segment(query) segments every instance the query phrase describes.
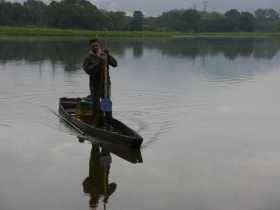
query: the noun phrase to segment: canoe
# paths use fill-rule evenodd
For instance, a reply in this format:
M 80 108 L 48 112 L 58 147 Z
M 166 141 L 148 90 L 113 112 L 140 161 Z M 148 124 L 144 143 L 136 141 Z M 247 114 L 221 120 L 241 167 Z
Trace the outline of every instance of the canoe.
M 107 140 L 115 144 L 125 144 L 130 147 L 136 148 L 140 148 L 143 141 L 143 139 L 137 132 L 130 128 L 120 121 L 114 118 L 112 120 L 110 129 L 103 128 L 99 127 L 94 127 L 94 126 L 79 118 L 76 113 L 76 108 L 82 99 L 80 98 L 68 98 L 64 97 L 59 99 L 59 113 L 62 119 L 81 134 L 84 135 L 95 137 L 105 140 Z

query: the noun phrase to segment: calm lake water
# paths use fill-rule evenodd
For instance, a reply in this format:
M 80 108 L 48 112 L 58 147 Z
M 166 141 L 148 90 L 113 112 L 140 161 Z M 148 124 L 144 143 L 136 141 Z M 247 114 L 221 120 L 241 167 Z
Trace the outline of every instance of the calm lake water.
M 79 209 L 144 210 L 278 210 L 280 205 L 280 109 L 280 41 L 270 40 L 238 39 L 192 39 L 132 40 L 109 39 L 104 42 L 119 62 L 117 69 L 111 69 L 113 110 L 114 116 L 139 132 L 144 138 L 143 146 L 140 153 L 122 152 L 125 158 L 117 157 L 110 148 L 101 152 L 89 142 L 80 143 L 75 132 L 60 121 L 56 115 L 58 106 L 58 98 L 63 96 L 72 97 L 88 95 L 88 77 L 80 67 L 83 58 L 87 52 L 87 39 L 38 39 L 24 38 L 10 39 L 0 39 L 0 163 L 1 167 L 0 186 L 0 210 L 75 210 Z M 138 161 L 143 163 L 130 163 Z

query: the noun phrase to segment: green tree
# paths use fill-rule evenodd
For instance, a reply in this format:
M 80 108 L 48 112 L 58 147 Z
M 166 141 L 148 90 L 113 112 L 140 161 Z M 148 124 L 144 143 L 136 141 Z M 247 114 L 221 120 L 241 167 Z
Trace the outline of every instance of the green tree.
M 218 12 L 212 12 L 203 15 L 200 24 L 200 31 L 205 32 L 224 32 L 228 30 L 227 23 L 226 19 L 224 15 Z
M 128 16 L 127 16 L 125 12 L 121 11 L 118 11 L 114 12 L 105 12 L 109 19 L 108 21 L 110 22 L 112 30 L 124 30 L 128 29 L 129 21 L 130 20 Z
M 247 12 L 242 12 L 240 15 L 240 29 L 241 31 L 252 32 L 254 29 L 254 24 L 255 20 L 253 15 L 251 13 Z
M 47 8 L 47 6 L 44 2 L 40 1 L 31 0 L 27 0 L 23 5 L 24 7 L 27 11 L 29 15 L 28 14 L 29 19 L 29 23 L 33 25 L 42 25 L 44 24 L 44 20 L 43 19 L 44 13 Z
M 60 2 L 51 2 L 47 10 L 45 15 L 48 20 L 48 25 L 65 28 L 81 28 L 99 30 L 107 29 L 108 27 L 107 17 L 93 5 L 89 2 L 85 0 L 63 0 Z
M 183 31 L 192 32 L 197 32 L 199 27 L 200 17 L 201 19 L 200 15 L 197 10 L 189 9 L 190 10 L 185 10 L 182 14 L 182 19 L 183 25 L 182 29 Z
M 184 26 L 184 22 L 182 18 L 182 15 L 184 10 L 170 10 L 172 11 L 165 12 L 160 16 L 156 19 L 158 19 L 157 24 L 160 28 L 160 30 L 165 31 L 183 31 Z
M 279 26 L 278 28 L 279 22 L 279 13 L 273 9 L 257 9 L 255 12 L 255 17 L 257 21 L 256 22 L 255 27 L 257 31 L 279 31 Z
M 143 30 L 144 16 L 142 12 L 143 11 L 134 11 L 134 13 L 130 23 L 130 29 L 133 31 L 141 31 Z
M 255 18 L 259 21 L 272 21 L 279 20 L 279 13 L 273 9 L 257 9 L 255 12 Z
M 267 13 L 268 17 L 268 19 L 274 21 L 279 20 L 279 14 L 276 10 L 272 9 L 268 9 Z
M 239 31 L 240 29 L 240 19 L 241 15 L 239 11 L 235 9 L 232 9 L 228 11 L 225 14 L 225 16 L 227 21 L 228 31 Z

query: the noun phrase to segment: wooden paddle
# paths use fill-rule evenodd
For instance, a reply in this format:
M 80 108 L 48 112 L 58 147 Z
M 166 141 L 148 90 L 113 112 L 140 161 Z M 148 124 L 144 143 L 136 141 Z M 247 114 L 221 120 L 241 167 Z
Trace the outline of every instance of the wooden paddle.
M 110 95 L 108 93 L 108 88 L 109 90 L 107 78 L 108 74 L 108 59 L 107 57 L 104 67 L 104 96 L 101 101 L 101 110 L 104 112 L 112 112 L 112 102 L 110 98 Z

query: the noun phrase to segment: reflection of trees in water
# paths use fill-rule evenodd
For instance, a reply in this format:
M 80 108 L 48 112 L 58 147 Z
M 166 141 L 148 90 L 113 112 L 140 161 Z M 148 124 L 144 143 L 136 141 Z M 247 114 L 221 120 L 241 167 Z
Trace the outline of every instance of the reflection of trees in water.
M 69 55 L 71 58 L 75 58 L 79 55 L 82 50 L 85 51 L 83 45 L 76 43 L 72 41 L 61 41 L 39 40 L 32 41 L 26 40 L 0 40 L 0 50 L 1 60 L 20 60 L 24 59 L 30 62 L 37 62 L 43 60 L 50 60 L 55 63 L 58 62 L 62 62 L 69 59 Z M 68 53 L 71 52 L 71 54 Z
M 143 54 L 143 49 L 155 49 L 160 51 L 163 55 L 174 56 L 174 57 L 179 56 L 194 58 L 204 56 L 213 56 L 223 54 L 225 58 L 230 59 L 235 59 L 239 57 L 247 57 L 252 56 L 258 59 L 270 59 L 274 57 L 280 48 L 280 41 L 276 40 L 260 39 L 238 39 L 204 38 L 195 39 L 133 39 L 127 40 L 116 39 L 107 41 L 107 45 L 112 48 L 113 53 L 118 54 L 120 51 L 122 56 L 126 49 L 132 49 L 134 57 L 141 57 Z
M 225 58 L 233 60 L 239 57 L 247 57 L 251 56 L 256 59 L 272 59 L 279 50 L 280 46 L 280 42 L 276 40 L 254 39 L 215 39 L 210 39 L 127 39 L 109 39 L 104 41 L 105 46 L 111 50 L 112 54 L 117 55 L 120 57 L 125 55 L 126 50 L 132 49 L 133 56 L 137 58 L 142 57 L 144 48 L 150 50 L 156 49 L 164 55 L 178 57 L 176 56 L 188 57 L 194 59 L 197 57 L 214 56 L 220 54 L 224 55 Z M 40 62 L 46 60 L 50 61 L 54 65 L 58 63 L 63 64 L 65 71 L 74 71 L 79 69 L 83 58 L 87 52 L 88 39 L 76 40 L 68 40 L 44 39 L 32 40 L 14 39 L 10 40 L 0 40 L 0 62 L 4 63 L 11 60 L 24 60 L 31 63 Z
M 86 49 L 87 45 L 82 42 L 73 41 L 49 40 L 0 40 L 0 62 L 4 63 L 11 60 L 24 60 L 31 63 L 39 63 L 43 61 L 47 60 L 51 62 L 53 67 L 56 64 L 65 64 L 65 71 L 71 71 L 76 70 L 80 67 L 81 61 L 81 57 L 86 54 Z
M 143 42 L 134 42 L 132 48 L 133 46 L 133 54 L 135 58 L 137 58 L 142 57 L 143 53 Z
M 264 59 L 262 58 L 268 59 L 272 59 L 279 50 L 280 44 L 280 42 L 279 42 L 273 41 L 275 42 L 259 42 L 257 46 L 257 48 L 256 46 L 253 53 L 253 57 L 257 59 Z
M 167 42 L 162 43 L 158 45 L 161 50 L 163 54 L 177 56 L 184 56 L 192 58 L 195 58 L 199 56 L 214 56 L 219 54 L 223 54 L 225 58 L 233 60 L 239 57 L 248 57 L 257 54 L 263 53 L 260 58 L 267 59 L 271 59 L 279 51 L 280 47 L 280 42 L 273 40 L 267 40 L 245 39 L 187 39 L 183 40 L 179 39 L 177 40 L 171 40 Z

